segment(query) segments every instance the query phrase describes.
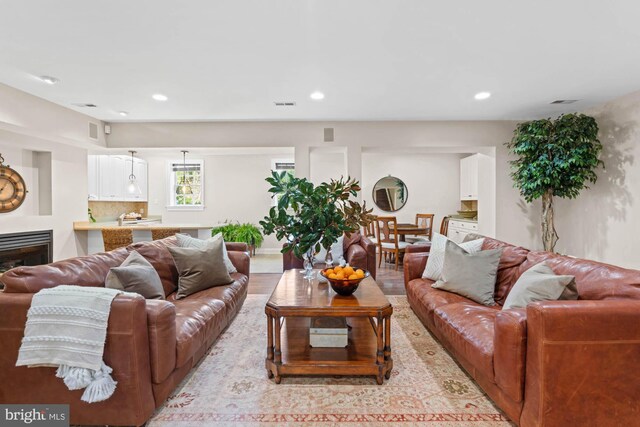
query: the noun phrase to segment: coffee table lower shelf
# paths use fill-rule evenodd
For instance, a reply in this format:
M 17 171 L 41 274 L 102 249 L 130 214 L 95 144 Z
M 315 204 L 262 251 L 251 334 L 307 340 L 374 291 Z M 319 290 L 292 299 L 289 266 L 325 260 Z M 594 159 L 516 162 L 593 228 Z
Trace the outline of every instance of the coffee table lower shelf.
M 384 336 L 389 330 L 390 317 L 381 318 L 379 327 L 375 318 L 361 317 L 350 317 L 346 319 L 351 328 L 349 332 L 347 348 L 310 347 L 309 342 L 310 317 L 273 317 L 269 316 L 268 322 L 270 322 L 266 363 L 268 378 L 275 378 L 275 382 L 279 384 L 283 375 L 332 375 L 375 376 L 378 384 L 383 384 L 383 377 L 389 379 L 393 365 L 388 338 Z

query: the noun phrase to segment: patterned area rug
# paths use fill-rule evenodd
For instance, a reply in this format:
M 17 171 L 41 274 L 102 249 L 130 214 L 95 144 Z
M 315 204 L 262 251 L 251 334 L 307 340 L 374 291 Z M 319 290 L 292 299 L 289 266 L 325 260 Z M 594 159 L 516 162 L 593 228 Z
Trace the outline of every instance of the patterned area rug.
M 395 309 L 392 319 L 392 354 L 394 365 L 391 378 L 379 387 L 373 377 L 284 377 L 280 386 L 267 378 L 264 362 L 266 351 L 266 326 L 264 310 L 268 295 L 249 295 L 241 311 L 234 321 L 213 346 L 208 354 L 175 391 L 147 425 L 152 427 L 177 426 L 353 426 L 508 426 L 512 425 L 428 332 L 414 314 L 404 296 L 388 297 Z

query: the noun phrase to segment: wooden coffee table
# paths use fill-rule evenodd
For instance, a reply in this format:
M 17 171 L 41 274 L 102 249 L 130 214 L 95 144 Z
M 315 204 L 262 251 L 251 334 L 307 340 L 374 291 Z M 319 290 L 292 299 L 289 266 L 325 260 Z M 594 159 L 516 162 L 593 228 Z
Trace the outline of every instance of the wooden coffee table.
M 333 291 L 328 283 L 321 283 L 316 279 L 306 281 L 298 268 L 285 271 L 265 307 L 267 318 L 267 346 L 266 369 L 269 378 L 275 378 L 275 382 L 279 384 L 283 375 L 375 375 L 378 384 L 382 384 L 384 376 L 389 379 L 393 365 L 390 343 L 390 322 L 393 309 L 390 303 L 373 279 L 369 277 L 362 281 L 357 291 L 351 297 L 340 296 Z M 350 328 L 348 335 L 348 344 L 346 348 L 309 347 L 309 326 L 311 317 L 346 317 Z

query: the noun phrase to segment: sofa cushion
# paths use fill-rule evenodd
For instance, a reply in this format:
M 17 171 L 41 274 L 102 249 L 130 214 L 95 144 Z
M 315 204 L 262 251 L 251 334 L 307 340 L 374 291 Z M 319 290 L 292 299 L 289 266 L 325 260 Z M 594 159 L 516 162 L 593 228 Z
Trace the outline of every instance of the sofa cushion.
M 546 261 L 532 267 L 521 275 L 511 290 L 502 308 L 506 310 L 513 308 L 525 308 L 529 303 L 537 301 L 558 300 L 575 300 L 578 296 L 574 276 L 566 275 L 556 275 L 551 268 L 546 265 Z
M 463 302 L 469 302 L 470 300 L 460 295 L 453 293 L 436 289 L 431 286 L 435 281 L 420 278 L 410 281 L 407 285 L 406 290 L 408 300 L 413 303 L 414 309 L 422 321 L 427 323 L 426 325 L 429 329 L 433 329 L 434 325 L 434 310 L 439 307 L 449 304 Z
M 178 289 L 176 299 L 181 299 L 198 292 L 213 287 L 231 284 L 233 280 L 230 276 L 224 261 L 223 250 L 223 243 L 222 239 L 209 240 L 204 248 L 194 247 L 169 247 L 168 249 L 173 257 L 179 272 L 179 276 Z
M 136 251 L 132 251 L 124 262 L 118 267 L 111 268 L 105 280 L 105 287 L 124 291 L 137 293 L 148 299 L 156 299 L 165 300 L 165 295 L 161 281 L 157 272 L 149 262 Z
M 2 275 L 1 280 L 5 287 L 4 292 L 35 293 L 43 289 L 50 288 L 60 285 L 73 284 L 71 285 L 102 287 L 110 268 L 120 266 L 128 256 L 128 252 L 124 247 L 116 250 L 87 256 L 72 258 L 45 265 L 18 267 L 10 270 Z
M 493 358 L 494 352 L 494 327 L 496 315 L 499 311 L 496 306 L 488 307 L 472 302 L 461 302 L 437 307 L 434 312 L 434 321 L 438 336 L 447 342 L 448 347 L 468 361 L 475 369 L 490 380 L 494 378 Z M 470 372 L 474 377 L 477 372 Z
M 163 287 L 165 295 L 169 295 L 177 290 L 178 278 L 178 272 L 172 256 L 166 246 L 177 246 L 176 236 L 171 237 L 155 241 L 141 242 L 130 245 L 127 249 L 130 251 L 135 250 L 150 262 L 159 274 Z
M 248 278 L 242 274 L 233 273 L 234 282 L 229 285 L 210 288 L 176 301 L 176 293 L 171 295 L 166 299 L 176 305 L 176 338 L 177 344 L 176 349 L 177 355 L 175 367 L 179 367 L 186 363 L 204 347 L 210 345 L 224 329 L 232 319 L 236 312 L 238 307 L 244 299 L 246 293 Z
M 640 299 L 640 271 L 628 269 L 598 262 L 539 251 L 532 251 L 527 255 L 527 259 L 519 268 L 520 274 L 543 261 L 558 275 L 570 275 L 575 277 L 579 299 L 592 300 L 623 299 Z
M 444 266 L 442 272 L 442 279 L 433 284 L 432 287 L 445 290 L 459 294 L 482 304 L 491 306 L 496 305 L 493 297 L 496 280 L 497 269 L 502 251 L 502 248 L 471 253 L 451 241 L 447 241 L 446 245 Z
M 502 248 L 503 250 L 498 268 L 495 290 L 494 299 L 497 304 L 503 305 L 509 292 L 520 276 L 521 272 L 519 267 L 526 259 L 529 252 L 527 249 L 509 244 L 501 241 L 489 238 L 485 238 L 483 243 L 482 250 L 486 250 Z

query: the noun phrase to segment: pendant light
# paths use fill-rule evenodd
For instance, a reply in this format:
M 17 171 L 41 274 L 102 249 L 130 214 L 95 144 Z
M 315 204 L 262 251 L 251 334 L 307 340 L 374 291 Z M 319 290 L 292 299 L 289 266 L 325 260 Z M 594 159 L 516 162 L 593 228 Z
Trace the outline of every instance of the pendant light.
M 128 178 L 127 192 L 130 194 L 141 194 L 141 190 L 136 177 L 134 174 L 134 155 L 137 151 L 131 151 L 130 149 L 131 157 L 131 173 Z
M 193 194 L 193 192 L 189 181 L 187 180 L 186 175 L 187 170 L 186 169 L 186 154 L 188 151 L 182 149 L 183 157 L 183 174 L 181 179 L 177 186 L 176 190 L 176 194 L 183 195 L 189 195 Z

